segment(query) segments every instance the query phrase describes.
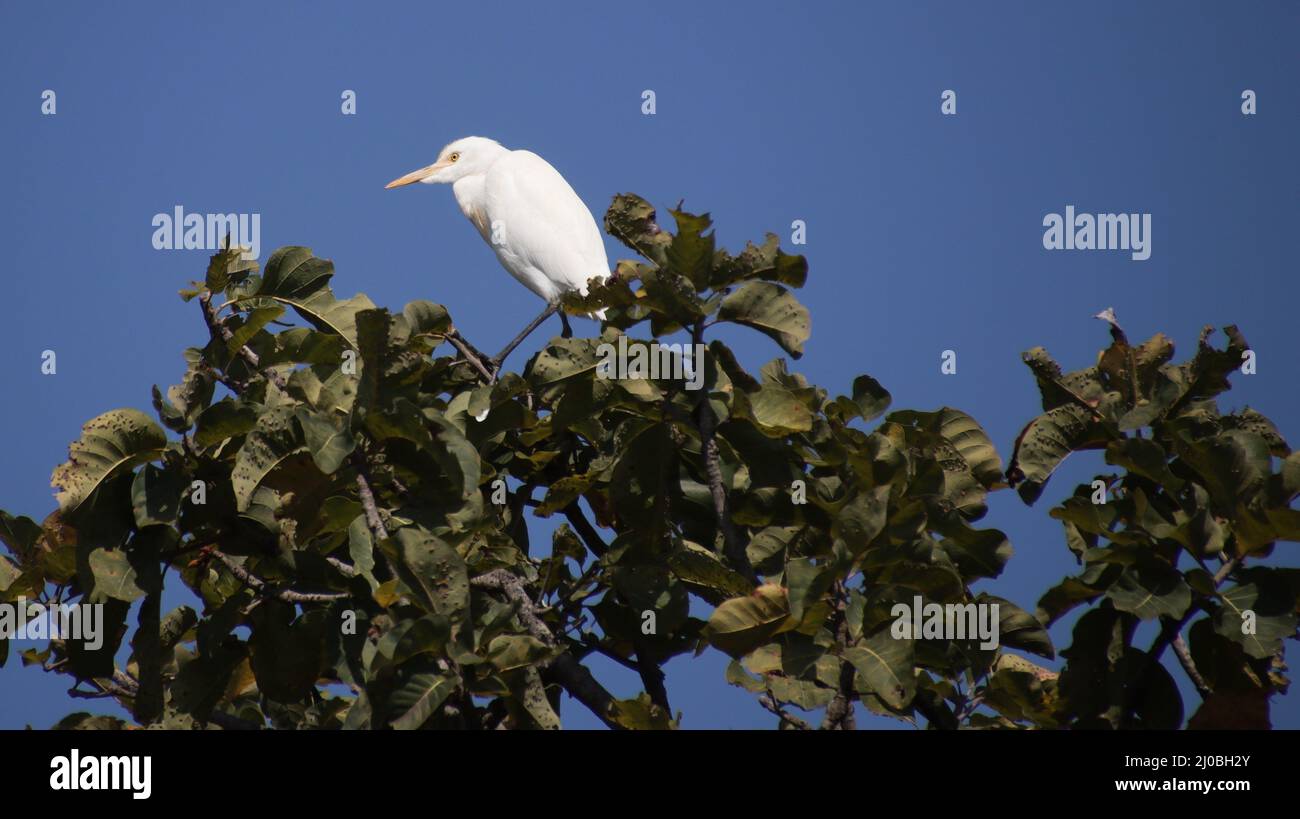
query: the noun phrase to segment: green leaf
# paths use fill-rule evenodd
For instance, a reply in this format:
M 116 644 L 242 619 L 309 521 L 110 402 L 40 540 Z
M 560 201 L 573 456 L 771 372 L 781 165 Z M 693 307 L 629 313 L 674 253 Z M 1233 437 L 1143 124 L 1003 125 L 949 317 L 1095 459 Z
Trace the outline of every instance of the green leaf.
M 1258 659 L 1269 658 L 1281 649 L 1283 640 L 1295 636 L 1297 624 L 1295 591 L 1288 587 L 1273 570 L 1261 567 L 1240 571 L 1236 576 L 1242 581 L 1218 593 L 1222 605 L 1214 617 L 1214 628 L 1217 633 L 1241 645 L 1249 656 Z
M 614 722 L 627 729 L 634 730 L 666 730 L 676 727 L 670 715 L 651 701 L 649 696 L 643 692 L 636 699 L 616 700 L 610 703 L 608 716 Z
M 383 636 L 378 647 L 379 654 L 387 656 L 394 666 L 399 666 L 411 659 L 426 654 L 437 655 L 443 651 L 450 637 L 450 624 L 446 618 L 437 614 L 428 614 L 416 619 L 402 621 Z
M 698 292 L 708 288 L 714 253 L 714 233 L 706 233 L 712 224 L 709 214 L 696 215 L 680 210 L 669 210 L 676 222 L 677 232 L 666 250 L 666 258 L 669 267 L 688 279 Z
M 713 552 L 691 542 L 684 542 L 681 548 L 671 554 L 668 559 L 668 564 L 673 573 L 699 595 L 710 602 L 717 604 L 729 598 L 747 595 L 754 589 L 744 576 L 724 565 Z
M 1126 568 L 1107 591 L 1107 595 L 1118 610 L 1132 613 L 1145 620 L 1161 617 L 1180 619 L 1191 603 L 1191 591 L 1180 573 L 1169 565 L 1153 561 L 1147 565 Z
M 466 565 L 455 549 L 427 532 L 411 527 L 406 527 L 398 531 L 396 537 L 404 578 L 419 595 L 426 611 L 442 615 L 454 623 L 459 621 L 469 609 L 469 582 Z
M 530 635 L 499 635 L 492 640 L 488 647 L 488 659 L 499 671 L 507 671 L 531 665 L 546 657 L 550 649 L 543 643 Z
M 389 700 L 391 709 L 397 716 L 388 723 L 396 730 L 414 730 L 420 728 L 430 718 L 456 687 L 454 682 L 450 677 L 433 673 L 419 673 L 411 676 L 403 681 L 392 693 Z
M 813 413 L 805 401 L 793 391 L 777 384 L 766 383 L 753 392 L 737 391 L 733 393 L 733 415 L 751 421 L 764 435 L 774 438 L 783 438 L 792 434 L 811 431 L 813 422 Z
M 220 292 L 226 289 L 232 280 L 240 278 L 258 269 L 256 260 L 244 259 L 242 248 L 230 245 L 230 238 L 228 234 L 223 242 L 223 247 L 211 256 L 205 277 L 205 288 L 214 293 Z
M 841 421 L 847 422 L 858 416 L 865 422 L 871 421 L 883 414 L 888 408 L 892 400 L 890 393 L 877 381 L 869 375 L 862 375 L 855 378 L 852 388 L 852 398 L 840 396 L 834 404 L 839 408 Z
M 282 299 L 303 298 L 326 287 L 333 274 L 333 262 L 315 257 L 309 247 L 287 246 L 276 249 L 268 259 L 259 296 Z
M 719 320 L 729 321 L 751 327 L 771 337 L 788 353 L 796 359 L 802 356 L 804 343 L 810 336 L 811 321 L 808 310 L 784 287 L 768 282 L 750 281 L 731 293 L 723 300 L 719 313 Z
M 902 710 L 911 702 L 916 693 L 916 681 L 914 673 L 914 641 L 909 639 L 897 639 L 892 636 L 890 628 L 884 628 L 862 641 L 860 645 L 846 649 L 842 658 L 852 664 L 868 691 L 877 695 L 886 705 L 895 710 Z
M 722 252 L 718 255 L 722 257 L 716 265 L 710 282 L 711 286 L 717 289 L 742 281 L 757 279 L 778 282 L 795 288 L 802 287 L 806 281 L 808 270 L 806 259 L 799 255 L 787 255 L 780 250 L 778 236 L 768 232 L 762 245 L 747 243 L 745 250 L 738 256 L 733 258 Z
M 319 414 L 300 408 L 295 415 L 302 429 L 304 442 L 315 463 L 322 473 L 329 475 L 334 473 L 351 454 L 355 450 L 356 441 L 346 429 L 339 430 L 335 423 Z
M 25 516 L 13 516 L 0 509 L 0 541 L 16 556 L 22 558 L 31 552 L 42 534 L 42 527 L 31 519 Z
M 1180 459 L 1194 470 L 1210 493 L 1213 509 L 1221 515 L 1230 517 L 1239 500 L 1249 500 L 1262 489 L 1266 479 L 1271 473 L 1271 455 L 1267 442 L 1262 436 L 1249 432 L 1233 430 L 1209 439 L 1195 439 L 1187 433 L 1180 433 L 1173 439 L 1174 449 Z
M 136 569 L 132 565 L 125 551 L 97 548 L 89 553 L 89 566 L 95 581 L 94 597 L 104 596 L 129 603 L 144 595 L 145 591 L 139 586 Z
M 269 306 L 256 308 L 243 317 L 243 323 L 232 333 L 231 337 L 227 342 L 227 350 L 231 359 L 238 355 L 238 351 L 271 322 L 280 318 L 284 312 L 284 307 L 277 304 Z
M 1074 451 L 1099 448 L 1105 445 L 1110 437 L 1089 411 L 1075 404 L 1064 404 L 1037 417 L 1024 428 L 1016 440 L 1011 463 L 1007 473 L 1008 478 L 1026 504 L 1033 504 L 1041 494 L 1050 476 L 1065 458 Z
M 53 726 L 53 730 L 61 731 L 68 730 L 124 730 L 128 727 L 126 722 L 116 717 L 105 715 L 92 715 L 87 712 L 76 712 L 63 718 Z
M 686 326 L 697 321 L 706 315 L 705 309 L 688 279 L 671 268 L 662 268 L 645 272 L 641 278 L 646 296 L 640 301 L 643 305 L 652 309 L 662 317 L 663 324 L 652 328 L 657 335 L 663 335 L 673 328 Z
M 231 475 L 231 483 L 234 490 L 238 512 L 248 511 L 254 492 L 271 471 L 292 455 L 306 451 L 299 440 L 294 422 L 294 408 L 286 406 L 280 406 L 263 412 L 254 429 L 248 435 L 236 456 Z
M 810 558 L 801 558 L 786 562 L 785 581 L 788 591 L 790 618 L 795 621 L 801 621 L 807 611 L 823 598 L 836 578 L 833 566 L 824 562 L 820 565 Z
M 256 425 L 258 418 L 258 409 L 238 399 L 225 399 L 204 409 L 198 418 L 194 439 L 196 445 L 206 448 L 251 431 Z
M 999 608 L 999 641 L 1002 646 L 1018 648 L 1049 659 L 1055 658 L 1055 651 L 1047 630 L 1037 618 L 1004 598 L 981 592 L 976 599 L 977 603 L 983 605 L 997 604 Z
M 449 331 L 452 325 L 447 309 L 441 305 L 425 300 L 415 300 L 405 306 L 402 313 L 413 335 L 424 334 L 433 334 L 440 335 Z
M 147 463 L 136 475 L 132 487 L 132 503 L 137 527 L 142 527 L 155 524 L 170 525 L 176 521 L 183 492 L 188 485 L 184 475 L 174 469 L 163 469 Z
M 200 413 L 208 406 L 213 396 L 216 379 L 205 362 L 203 349 L 189 348 L 184 353 L 188 366 L 181 383 L 167 388 L 166 400 L 155 385 L 152 389 L 153 406 L 159 417 L 170 430 L 183 433 L 192 426 Z
M 589 372 L 595 372 L 598 361 L 596 353 L 597 340 L 576 338 L 557 338 L 551 340 L 531 363 L 527 373 L 529 381 L 536 387 L 542 387 Z
M 661 230 L 655 221 L 656 210 L 644 199 L 634 194 L 620 194 L 615 196 L 604 218 L 605 231 L 618 239 L 629 248 L 660 265 L 666 264 L 666 247 L 672 240 L 672 236 Z
M 0 555 L 0 595 L 5 592 L 22 576 L 22 570 L 8 557 Z
M 794 679 L 778 675 L 767 675 L 768 686 L 774 698 L 780 702 L 792 704 L 804 710 L 813 710 L 827 706 L 834 698 L 837 692 L 833 689 L 825 687 L 813 681 Z
M 69 446 L 69 460 L 55 469 L 50 484 L 59 491 L 55 494 L 63 515 L 70 515 L 108 479 L 139 464 L 158 459 L 167 443 L 166 436 L 158 426 L 140 411 L 132 409 L 118 409 L 98 416 L 85 424 L 80 438 Z
M 252 631 L 249 639 L 250 663 L 259 691 L 270 699 L 280 703 L 295 703 L 310 695 L 324 665 L 326 632 L 329 626 L 323 609 L 309 612 L 294 620 L 294 606 L 269 598 L 252 610 Z
M 791 622 L 789 602 L 786 590 L 779 585 L 767 584 L 756 589 L 749 596 L 730 599 L 718 606 L 708 620 L 703 635 L 713 646 L 735 658 L 743 656 L 782 631 L 798 624 Z
M 991 440 L 978 423 L 966 413 L 949 407 L 945 407 L 935 412 L 898 411 L 889 415 L 887 420 L 933 433 L 943 438 L 955 451 L 978 482 L 986 489 L 996 488 L 1002 481 L 1002 463 Z

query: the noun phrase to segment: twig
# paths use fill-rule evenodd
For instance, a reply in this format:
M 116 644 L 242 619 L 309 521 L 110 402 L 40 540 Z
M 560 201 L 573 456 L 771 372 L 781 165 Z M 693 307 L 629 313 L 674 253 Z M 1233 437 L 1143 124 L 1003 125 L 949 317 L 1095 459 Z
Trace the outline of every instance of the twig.
M 266 581 L 252 574 L 230 556 L 217 549 L 211 548 L 206 552 L 222 562 L 239 580 L 259 594 L 266 594 L 289 604 L 306 603 L 324 603 L 349 597 L 350 593 L 342 592 L 320 593 L 307 593 L 274 587 Z
M 1241 562 L 1240 556 L 1234 556 L 1225 562 L 1215 574 L 1213 579 L 1216 587 L 1222 583 Z
M 368 476 L 369 472 L 369 464 L 359 450 L 353 450 L 352 459 L 356 472 L 356 481 L 358 488 L 358 492 L 369 527 L 373 536 L 377 540 L 383 540 L 388 538 L 389 534 L 379 514 Z
M 1185 672 L 1193 683 L 1203 700 L 1209 697 L 1213 692 L 1197 669 L 1183 636 L 1180 632 L 1173 640 L 1172 646 L 1177 657 Z
M 537 614 L 534 606 L 523 587 L 523 579 L 503 569 L 498 569 L 471 579 L 471 585 L 481 588 L 503 591 L 507 598 L 519 606 L 518 616 L 531 635 L 548 646 L 555 646 L 555 640 L 550 630 Z
M 636 669 L 643 683 L 644 688 L 653 703 L 659 706 L 668 714 L 672 713 L 665 685 L 665 676 L 660 665 L 655 659 L 652 648 L 643 635 L 637 634 L 634 639 L 634 645 L 636 656 Z
M 1151 662 L 1159 662 L 1164 650 L 1172 644 L 1182 642 L 1181 631 L 1198 609 L 1198 605 L 1190 605 L 1182 617 L 1177 620 L 1162 618 L 1162 628 L 1148 651 L 1148 657 Z M 1180 662 L 1203 698 L 1207 695 L 1201 690 L 1210 691 L 1191 659 L 1190 652 L 1186 652 L 1186 658 L 1176 647 L 1175 652 Z M 1143 677 L 1138 684 L 1133 686 L 1126 699 L 1124 719 L 1129 721 L 1136 709 L 1137 703 L 1145 690 Z M 1216 588 L 1240 565 L 1242 557 L 1234 556 L 1224 562 L 1214 576 L 1213 581 Z
M 229 346 L 233 339 L 233 333 L 218 317 L 218 309 L 211 305 L 212 292 L 206 292 L 199 297 L 199 301 L 205 322 L 210 334 L 214 339 L 219 338 Z M 246 345 L 241 345 L 235 352 L 255 371 L 259 371 L 265 377 L 279 388 L 284 389 L 287 385 L 282 376 L 273 368 L 261 369 L 259 356 Z
M 790 714 L 778 705 L 769 692 L 759 696 L 758 702 L 761 706 L 779 717 L 782 725 L 788 725 L 799 730 L 812 730 L 811 725 L 804 720 L 796 716 Z
M 709 401 L 709 390 L 705 388 L 698 409 L 698 427 L 701 437 L 703 456 L 717 524 L 724 537 L 724 551 L 733 568 L 744 576 L 754 585 L 758 585 L 758 581 L 731 518 L 727 490 L 723 483 L 719 450 L 715 437 L 716 419 Z M 703 327 L 697 323 L 693 330 L 693 342 L 698 345 L 703 343 Z
M 840 673 L 835 696 L 827 706 L 824 719 L 821 726 L 822 730 L 852 730 L 856 728 L 856 717 L 853 706 L 854 698 L 855 667 L 841 657 L 840 662 Z M 832 621 L 841 655 L 849 648 L 851 642 L 846 613 L 847 608 L 848 594 L 843 582 L 838 580 L 835 584 L 834 611 Z
M 598 682 L 587 668 L 579 663 L 570 652 L 566 651 L 550 661 L 544 668 L 568 693 L 590 710 L 609 728 L 619 730 L 624 728 L 610 717 L 615 700 L 612 695 Z M 523 585 L 523 579 L 503 569 L 498 569 L 471 579 L 471 586 L 502 591 L 510 601 L 517 605 L 520 620 L 531 635 L 547 646 L 556 646 L 556 641 L 550 630 L 540 618 Z
M 138 682 L 132 677 L 124 671 L 115 668 L 112 675 L 112 679 L 116 684 L 133 693 L 138 689 Z
M 482 361 L 481 356 L 458 331 L 453 329 L 442 337 L 454 346 L 464 358 L 466 362 L 470 363 L 481 375 L 486 383 L 491 384 L 494 380 L 494 373 L 488 370 Z
M 341 573 L 348 577 L 355 577 L 358 573 L 355 567 L 335 557 L 327 557 L 326 562 L 333 566 Z

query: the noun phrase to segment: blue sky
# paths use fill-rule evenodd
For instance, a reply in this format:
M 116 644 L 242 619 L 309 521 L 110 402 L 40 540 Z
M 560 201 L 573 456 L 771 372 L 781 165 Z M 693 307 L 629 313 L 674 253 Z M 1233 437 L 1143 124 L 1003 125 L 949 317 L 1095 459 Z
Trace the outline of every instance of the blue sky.
M 720 244 L 731 248 L 805 220 L 813 337 L 796 369 L 827 388 L 846 392 L 855 374 L 870 373 L 893 393 L 896 408 L 958 407 L 977 417 L 1007 459 L 1016 433 L 1039 406 L 1021 351 L 1042 344 L 1068 369 L 1089 365 L 1108 337 L 1091 315 L 1110 305 L 1135 340 L 1163 330 L 1188 354 L 1202 325 L 1238 323 L 1260 357 L 1258 375 L 1238 378 L 1226 406 L 1253 405 L 1300 442 L 1300 362 L 1295 355 L 1299 101 L 1296 41 L 1300 4 L 1276 2 L 910 3 L 403 3 L 3 3 L 0 12 L 0 232 L 7 262 L 0 278 L 0 508 L 41 519 L 53 506 L 48 477 L 87 418 L 120 406 L 149 407 L 149 389 L 181 377 L 183 348 L 204 340 L 196 308 L 177 299 L 175 290 L 204 271 L 207 252 L 153 250 L 151 218 L 181 204 L 187 211 L 260 213 L 263 260 L 276 245 L 304 244 L 336 262 L 335 290 L 394 308 L 419 297 L 446 304 L 465 334 L 482 347 L 500 346 L 541 307 L 503 272 L 441 186 L 384 191 L 386 181 L 433 161 L 442 144 L 472 133 L 538 152 L 562 172 L 599 218 L 614 193 L 633 190 L 665 209 L 684 197 L 687 209 L 713 212 Z M 1008 491 L 992 496 L 986 524 L 1006 530 L 1017 552 L 1002 578 L 978 585 L 1027 607 L 1075 564 L 1046 508 L 1095 471 L 1100 459 L 1078 458 L 1057 475 L 1034 510 Z M 773 719 L 723 679 L 724 658 L 713 652 L 667 665 L 670 696 L 686 727 L 770 727 Z M 1081 211 L 1152 213 L 1152 255 L 1142 262 L 1122 252 L 1044 251 L 1042 217 L 1070 205 Z M 45 726 L 82 705 L 64 696 L 65 682 L 11 661 L 0 672 L 0 727 Z M 756 333 L 723 334 L 754 367 L 780 352 Z M 595 670 L 621 696 L 640 689 L 634 674 L 600 662 Z M 1300 728 L 1300 693 L 1274 700 L 1274 725 Z M 41 351 L 57 351 L 58 375 L 40 374 Z M 1257 92 L 1258 115 L 1241 115 L 1242 89 Z M 957 352 L 957 375 L 940 374 L 940 353 Z M 957 92 L 957 115 L 939 113 L 944 89 Z M 343 90 L 357 92 L 357 115 L 340 114 Z M 56 91 L 57 114 L 41 115 L 41 93 Z M 564 713 L 574 727 L 595 723 L 577 706 Z M 1051 632 L 1058 649 L 1069 644 L 1069 619 Z M 656 114 L 641 114 L 642 91 L 656 92 Z M 609 239 L 610 260 L 629 255 Z M 1297 545 L 1278 546 L 1294 566 Z

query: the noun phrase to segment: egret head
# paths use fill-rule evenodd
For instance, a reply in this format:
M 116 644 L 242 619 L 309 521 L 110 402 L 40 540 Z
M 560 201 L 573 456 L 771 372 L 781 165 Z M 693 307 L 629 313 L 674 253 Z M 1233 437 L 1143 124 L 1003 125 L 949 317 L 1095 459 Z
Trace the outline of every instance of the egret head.
M 418 182 L 427 184 L 452 183 L 469 176 L 485 173 L 492 163 L 508 150 L 492 139 L 471 136 L 456 140 L 443 148 L 435 163 L 407 174 L 387 184 L 386 190 Z

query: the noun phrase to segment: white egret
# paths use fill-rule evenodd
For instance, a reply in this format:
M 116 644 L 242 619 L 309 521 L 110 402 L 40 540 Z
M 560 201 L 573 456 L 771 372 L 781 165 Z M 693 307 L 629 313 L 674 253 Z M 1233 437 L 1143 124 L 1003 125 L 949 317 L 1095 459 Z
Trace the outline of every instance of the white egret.
M 605 279 L 610 272 L 601 234 L 591 213 L 560 173 L 541 157 L 527 150 L 510 150 L 491 139 L 472 136 L 453 141 L 441 150 L 436 162 L 390 182 L 387 189 L 419 182 L 427 184 L 451 184 L 457 204 L 511 275 L 548 303 L 547 309 L 532 322 L 491 362 L 497 367 L 521 341 L 555 311 L 560 311 L 566 338 L 571 334 L 567 319 L 558 302 L 561 294 L 575 290 L 585 295 L 589 278 Z M 603 309 L 595 317 L 604 319 Z

